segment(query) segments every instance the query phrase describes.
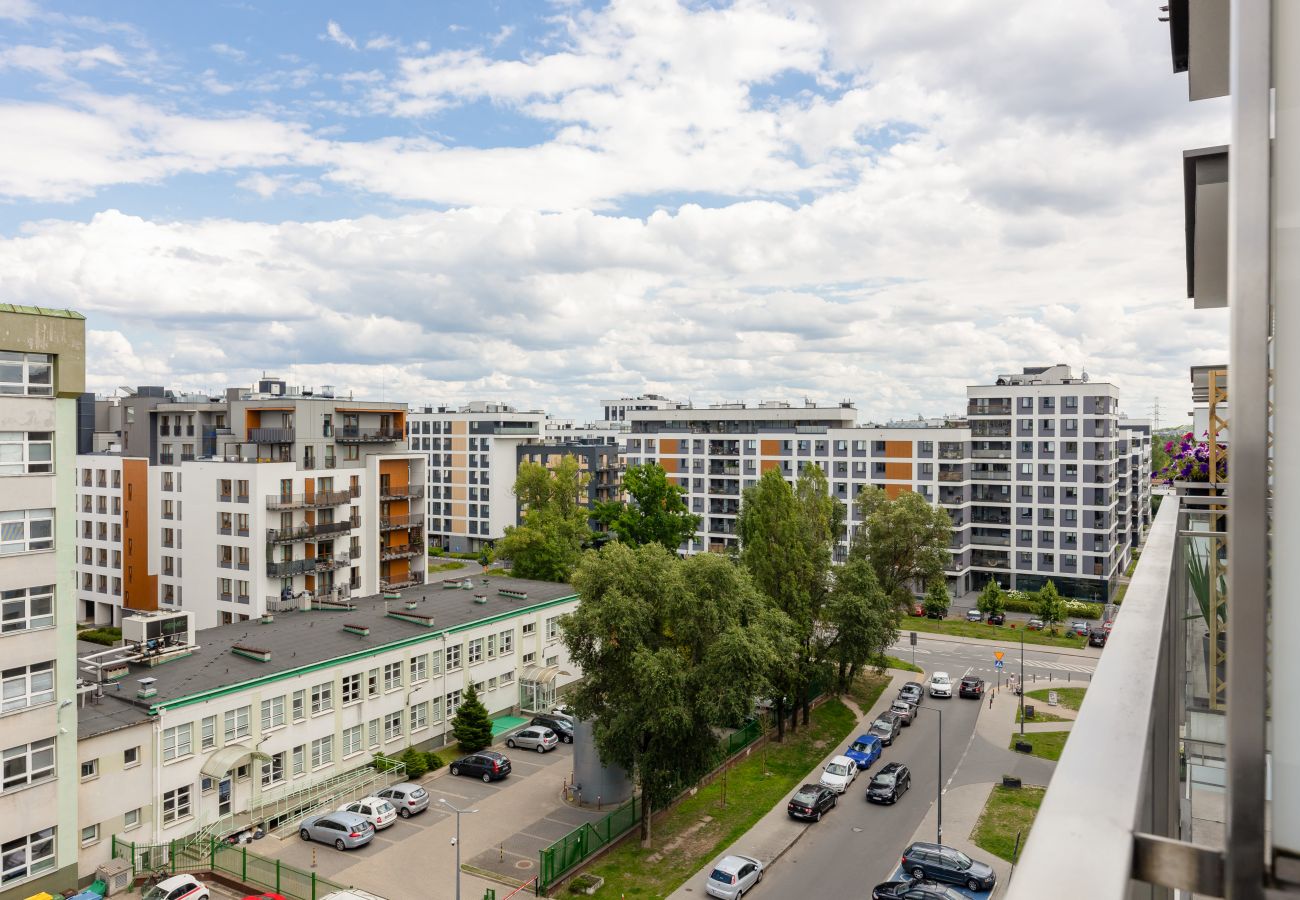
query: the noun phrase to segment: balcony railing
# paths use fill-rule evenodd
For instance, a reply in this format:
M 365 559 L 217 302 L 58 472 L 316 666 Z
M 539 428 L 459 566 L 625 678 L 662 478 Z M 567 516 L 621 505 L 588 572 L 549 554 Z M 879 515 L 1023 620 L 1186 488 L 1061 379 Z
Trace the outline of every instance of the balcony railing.
M 395 590 L 424 583 L 424 574 L 419 571 L 410 571 L 405 578 L 391 580 L 380 577 L 380 584 L 381 590 Z
M 940 471 L 938 474 L 938 480 L 944 482 L 959 482 L 963 481 L 965 477 L 961 471 Z
M 338 569 L 351 564 L 348 555 L 325 556 L 288 561 L 272 562 L 267 563 L 267 577 L 292 577 L 299 574 L 307 574 Z
M 387 485 L 381 484 L 380 493 L 380 500 L 391 500 L 414 499 L 423 498 L 425 489 L 423 485 L 417 484 L 410 484 L 403 486 L 394 487 Z
M 973 449 L 971 453 L 972 458 L 981 459 L 1011 459 L 1011 449 Z
M 419 556 L 424 553 L 424 545 L 422 541 L 413 541 L 413 542 L 381 548 L 380 559 L 384 561 Z
M 405 440 L 404 430 L 389 428 L 375 428 L 341 427 L 335 430 L 335 441 L 349 443 L 362 443 L 367 442 L 384 443 Z
M 346 520 L 341 522 L 297 526 L 285 529 L 267 529 L 267 542 L 274 544 L 311 540 L 325 536 L 344 533 L 352 528 L 352 523 Z
M 295 442 L 295 428 L 253 428 L 248 430 L 248 441 L 257 444 L 287 444 Z
M 996 403 L 981 404 L 973 402 L 968 403 L 968 415 L 985 415 L 1008 416 L 1012 414 L 1012 404 L 1008 401 L 1004 403 Z
M 282 494 L 268 495 L 266 501 L 266 509 L 271 510 L 281 510 L 322 508 L 336 506 L 348 503 L 359 495 L 350 490 L 340 491 L 317 491 L 313 493 L 297 494 Z M 247 498 L 241 498 L 245 503 Z
M 379 525 L 381 532 L 402 529 L 423 527 L 424 521 L 424 514 L 412 514 L 414 515 L 380 517 Z
M 985 470 L 973 469 L 970 474 L 970 480 L 987 481 L 1005 481 L 1011 479 L 1011 473 L 1008 471 Z

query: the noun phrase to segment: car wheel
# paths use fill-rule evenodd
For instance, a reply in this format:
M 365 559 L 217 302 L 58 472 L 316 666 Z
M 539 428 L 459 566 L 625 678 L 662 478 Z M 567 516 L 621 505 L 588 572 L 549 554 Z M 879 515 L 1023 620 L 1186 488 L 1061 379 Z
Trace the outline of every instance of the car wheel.
M 303 841 L 310 841 L 311 838 L 308 830 L 304 828 L 300 830 L 300 836 Z
M 831 808 L 835 808 L 837 806 L 838 798 L 839 797 L 833 797 L 832 800 L 831 804 Z
M 912 874 L 915 879 L 923 879 L 925 874 L 923 869 L 919 866 L 912 869 Z
M 404 807 L 399 810 L 399 815 L 403 818 L 409 818 L 411 814 L 410 810 Z
M 822 816 L 822 812 L 819 810 L 814 813 L 814 822 L 819 822 Z
M 763 871 L 764 870 L 760 869 L 756 880 L 756 884 L 761 882 L 763 878 Z
M 545 753 L 547 748 L 544 746 L 539 744 L 536 748 L 538 753 Z
M 483 773 L 482 779 L 484 783 L 490 783 L 491 777 L 489 773 Z
M 458 766 L 452 765 L 450 768 L 450 773 L 454 776 L 459 776 L 460 770 Z
M 564 736 L 561 740 L 565 743 L 569 743 L 569 744 L 573 743 L 573 736 Z
M 508 739 L 506 743 L 508 748 L 514 749 L 516 745 L 513 739 Z
M 341 839 L 337 839 L 334 843 L 335 849 L 342 851 L 346 849 L 345 842 Z
M 980 883 L 973 879 L 967 881 L 966 888 L 967 886 L 968 890 L 975 891 L 979 891 L 981 887 Z

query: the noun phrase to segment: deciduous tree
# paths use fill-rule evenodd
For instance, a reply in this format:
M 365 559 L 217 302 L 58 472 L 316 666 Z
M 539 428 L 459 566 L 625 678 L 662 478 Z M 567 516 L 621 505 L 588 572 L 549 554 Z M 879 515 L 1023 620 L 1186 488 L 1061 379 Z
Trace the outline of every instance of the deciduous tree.
M 1053 582 L 1049 579 L 1037 593 L 1036 597 L 1037 601 L 1038 616 L 1043 622 L 1045 628 L 1055 631 L 1054 626 L 1062 621 L 1065 613 L 1063 601 Z
M 495 547 L 495 557 L 510 559 L 513 574 L 519 577 L 550 581 L 566 581 L 577 565 L 584 545 L 591 537 L 587 508 L 579 504 L 585 496 L 588 475 L 580 471 L 576 457 L 566 455 L 552 468 L 525 461 L 519 467 L 514 492 L 523 508 L 520 526 L 508 526 L 503 537 Z
M 946 615 L 950 605 L 950 596 L 943 578 L 938 578 L 930 581 L 923 603 L 923 609 L 927 616 L 942 618 Z
M 986 617 L 1003 613 L 1005 611 L 1006 599 L 1005 594 L 995 579 L 990 578 L 981 592 L 977 600 L 977 608 Z
M 880 588 L 873 569 L 864 555 L 852 556 L 835 573 L 835 584 L 823 614 L 823 629 L 828 636 L 823 653 L 837 666 L 837 678 L 840 689 L 844 690 L 850 685 L 861 667 L 882 657 L 887 649 L 898 639 L 899 608 Z
M 664 469 L 654 462 L 628 467 L 623 478 L 623 488 L 631 497 L 631 503 L 620 500 L 599 504 L 594 517 L 610 529 L 624 543 L 636 546 L 657 542 L 673 553 L 696 532 L 702 517 L 690 512 L 683 498 L 684 488 L 668 479 Z
M 871 561 L 882 589 L 901 606 L 908 607 L 913 603 L 913 588 L 943 576 L 944 568 L 950 558 L 948 551 L 952 524 L 944 510 L 930 505 L 919 493 L 906 491 L 891 501 L 881 487 L 867 486 L 856 499 L 862 521 L 855 543 L 865 538 L 863 549 Z

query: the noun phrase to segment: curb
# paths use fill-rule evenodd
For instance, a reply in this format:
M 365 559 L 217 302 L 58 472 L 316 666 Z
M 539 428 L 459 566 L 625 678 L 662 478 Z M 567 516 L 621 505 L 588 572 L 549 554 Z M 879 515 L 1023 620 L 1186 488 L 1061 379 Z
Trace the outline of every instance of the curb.
M 1001 641 L 993 638 L 975 638 L 931 632 L 917 631 L 918 640 L 929 640 L 979 646 L 994 643 L 1019 644 L 1018 640 Z M 1032 644 L 1025 644 L 1026 650 L 1074 656 L 1096 660 L 1100 660 L 1100 654 L 1093 654 L 1082 648 L 1055 647 L 1050 645 Z M 900 627 L 900 632 L 908 630 Z

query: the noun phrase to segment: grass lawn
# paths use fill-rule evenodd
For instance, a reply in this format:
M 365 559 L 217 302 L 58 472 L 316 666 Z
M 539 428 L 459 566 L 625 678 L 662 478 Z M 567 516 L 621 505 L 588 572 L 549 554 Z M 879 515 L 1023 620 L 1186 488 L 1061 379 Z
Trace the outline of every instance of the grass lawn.
M 457 561 L 433 564 L 429 564 L 428 569 L 430 573 L 434 572 L 454 570 L 465 568 L 466 563 Z
M 1013 856 L 1016 850 L 1016 835 L 1020 833 L 1019 847 L 1023 848 L 1045 792 L 1043 787 L 1006 788 L 1000 785 L 994 788 L 971 836 L 972 841 L 981 848 L 1009 862 L 1014 862 Z
M 1112 601 L 1114 604 L 1118 605 L 1122 604 L 1128 586 L 1128 582 L 1120 584 Z
M 920 673 L 924 671 L 921 667 L 897 657 L 885 655 L 873 663 L 885 668 Z
M 917 617 L 908 617 L 900 626 L 900 632 L 913 631 L 944 634 L 994 641 L 1007 646 L 1013 643 L 1019 644 L 1022 630 L 958 620 L 935 620 Z M 1025 645 L 1042 645 L 1059 647 L 1078 648 L 1086 645 L 1086 638 L 1072 635 L 1052 635 L 1048 632 L 1023 630 Z
M 664 819 L 654 822 L 651 850 L 642 849 L 636 832 L 586 870 L 607 880 L 596 898 L 659 898 L 667 896 L 774 807 L 790 789 L 800 784 L 829 751 L 851 733 L 857 719 L 841 701 L 832 699 L 812 711 L 811 727 L 790 735 L 781 743 L 770 743 L 734 765 L 727 772 L 727 805 L 721 805 L 723 779 L 718 778 L 678 805 Z M 855 700 L 874 702 L 890 679 L 868 674 L 852 693 Z
M 1062 707 L 1077 711 L 1082 704 L 1087 688 L 1083 687 L 1069 687 L 1065 688 L 1049 688 L 1029 691 L 1025 695 L 1027 700 L 1031 698 L 1040 701 L 1044 706 L 1048 703 L 1048 692 L 1054 690 L 1058 696 L 1058 704 Z
M 1033 749 L 1029 755 L 1055 761 L 1059 759 L 1064 746 L 1069 736 L 1070 731 L 1051 731 L 1026 734 L 1023 739 L 1032 745 Z M 1012 733 L 1008 748 L 1014 750 L 1016 742 L 1021 739 L 1019 733 Z
M 1039 704 L 1032 704 L 1034 707 L 1034 717 L 1025 719 L 1027 723 L 1040 722 L 1053 722 L 1074 721 L 1052 713 L 1046 710 Z M 1018 707 L 1015 721 L 1018 725 L 1021 721 L 1020 711 Z

